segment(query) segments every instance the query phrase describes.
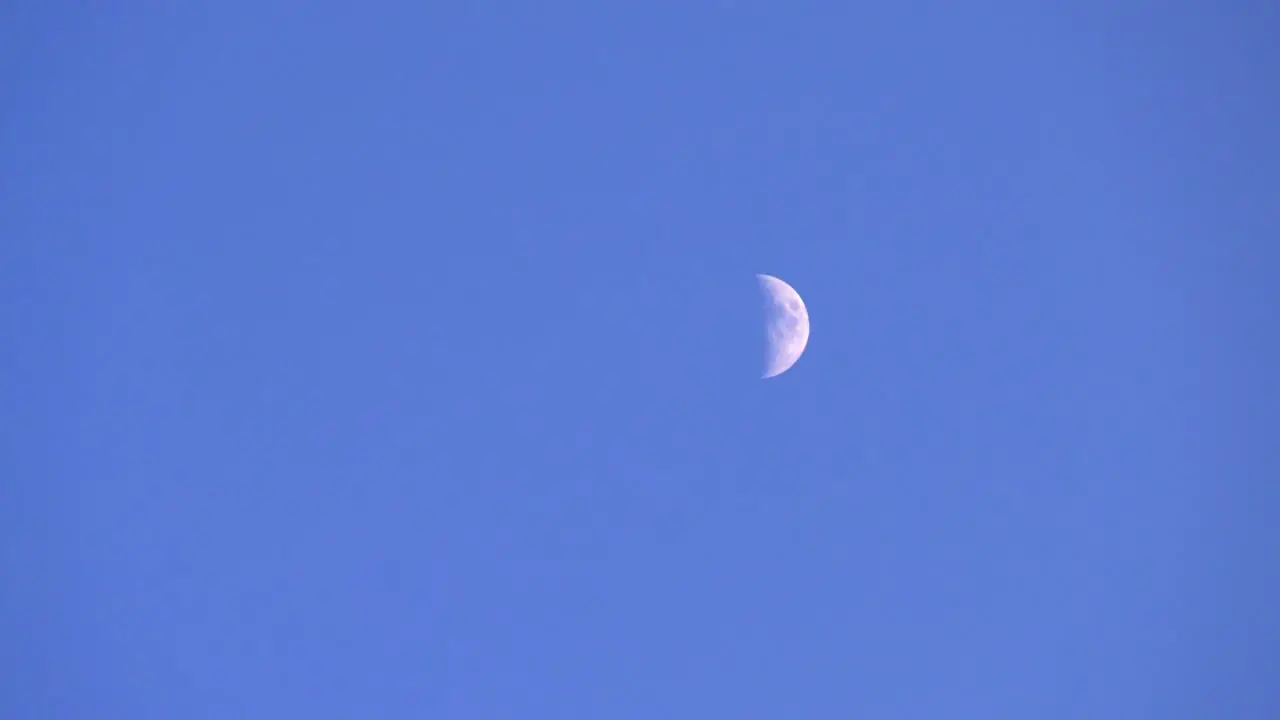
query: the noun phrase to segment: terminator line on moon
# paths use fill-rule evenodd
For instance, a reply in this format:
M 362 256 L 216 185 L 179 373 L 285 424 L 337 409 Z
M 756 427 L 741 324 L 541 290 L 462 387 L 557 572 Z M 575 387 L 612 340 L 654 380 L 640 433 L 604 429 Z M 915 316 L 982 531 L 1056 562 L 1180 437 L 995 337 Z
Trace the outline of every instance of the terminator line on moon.
M 803 301 L 797 292 L 787 283 L 771 275 L 757 274 L 759 285 L 765 297 L 766 315 L 766 350 L 765 367 L 762 379 L 774 377 L 786 371 L 794 365 L 806 347 L 810 330 L 808 313 Z

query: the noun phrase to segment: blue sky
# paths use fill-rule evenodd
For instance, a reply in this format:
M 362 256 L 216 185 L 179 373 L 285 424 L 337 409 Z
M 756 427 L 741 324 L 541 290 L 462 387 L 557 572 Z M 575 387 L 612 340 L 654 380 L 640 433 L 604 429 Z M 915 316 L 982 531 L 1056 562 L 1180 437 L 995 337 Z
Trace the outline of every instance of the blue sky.
M 1273 718 L 1280 709 L 1280 621 L 1275 307 L 1280 168 L 1274 41 L 1280 17 L 1261 3 L 1084 2 L 1056 12 L 1024 3 L 600 2 L 370 4 L 240 0 L 220 3 L 122 3 L 114 11 L 29 1 L 0 10 L 0 218 L 4 378 L 0 716 L 19 718 L 1166 718 Z M 762 383 L 756 272 L 787 280 L 808 302 L 813 336 L 791 371 Z

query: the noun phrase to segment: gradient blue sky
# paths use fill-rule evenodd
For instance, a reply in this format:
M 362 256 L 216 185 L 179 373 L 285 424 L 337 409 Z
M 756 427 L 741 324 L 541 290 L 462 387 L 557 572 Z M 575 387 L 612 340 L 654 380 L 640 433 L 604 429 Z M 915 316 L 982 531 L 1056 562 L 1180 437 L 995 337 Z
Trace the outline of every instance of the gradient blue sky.
M 1033 3 L 663 2 L 355 3 L 227 0 L 219 3 L 6 3 L 0 13 L 0 214 L 4 389 L 0 717 L 25 719 L 402 718 L 519 720 L 541 718 L 1259 718 L 1280 718 L 1280 560 L 1276 310 L 1280 223 L 1279 11 L 1263 2 L 1079 2 L 1053 12 Z M 782 277 L 807 299 L 814 329 L 806 355 L 785 376 L 760 382 L 758 272 Z

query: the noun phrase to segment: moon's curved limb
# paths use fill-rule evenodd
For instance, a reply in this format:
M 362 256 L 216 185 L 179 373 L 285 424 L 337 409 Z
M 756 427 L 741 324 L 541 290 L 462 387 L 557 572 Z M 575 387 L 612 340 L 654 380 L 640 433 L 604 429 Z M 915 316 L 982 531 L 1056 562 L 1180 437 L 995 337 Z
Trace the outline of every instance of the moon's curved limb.
M 799 295 L 790 285 L 773 276 L 758 274 L 757 278 L 766 301 L 766 322 L 767 344 L 765 370 L 762 379 L 777 376 L 793 366 L 805 349 L 809 336 L 809 317 L 803 301 Z

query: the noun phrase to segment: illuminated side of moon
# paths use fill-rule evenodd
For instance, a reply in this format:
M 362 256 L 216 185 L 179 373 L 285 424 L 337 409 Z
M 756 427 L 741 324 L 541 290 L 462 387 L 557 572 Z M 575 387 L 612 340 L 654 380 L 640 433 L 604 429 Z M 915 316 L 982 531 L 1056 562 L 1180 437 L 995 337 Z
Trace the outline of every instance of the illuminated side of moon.
M 810 329 L 808 312 L 802 299 L 792 287 L 776 277 L 760 274 L 756 276 L 765 301 L 766 330 L 766 354 L 762 378 L 774 377 L 786 371 L 796 363 L 807 345 Z

